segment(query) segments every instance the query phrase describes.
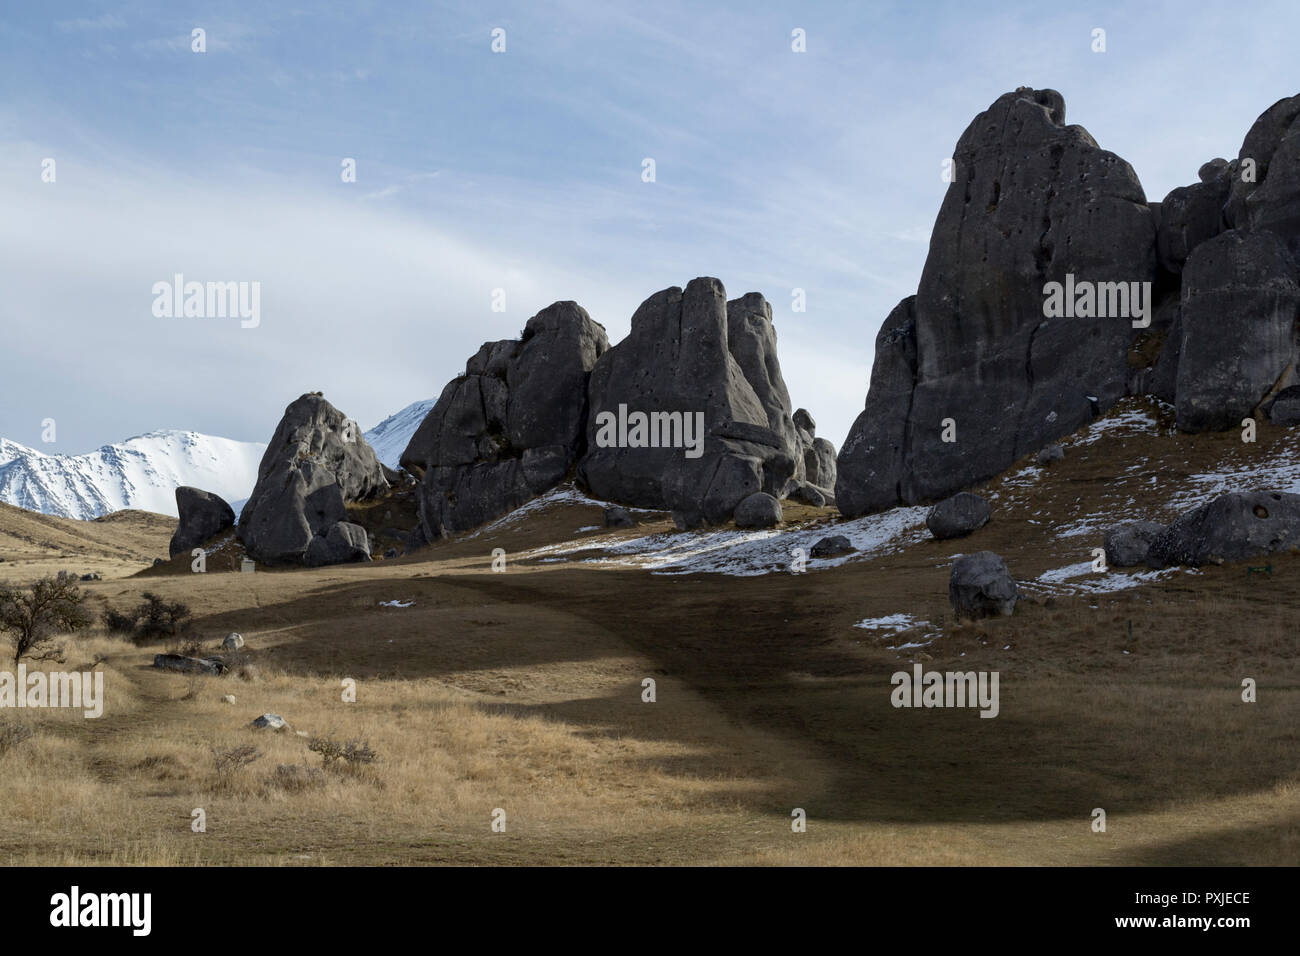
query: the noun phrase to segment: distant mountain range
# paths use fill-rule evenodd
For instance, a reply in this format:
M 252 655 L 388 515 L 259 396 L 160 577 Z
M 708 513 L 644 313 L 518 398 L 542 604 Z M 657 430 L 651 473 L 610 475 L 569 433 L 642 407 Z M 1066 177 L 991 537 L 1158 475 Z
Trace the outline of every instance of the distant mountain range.
M 437 399 L 427 399 L 412 404 L 387 418 L 375 427 L 364 433 L 364 437 L 373 449 L 381 462 L 391 468 L 397 469 L 399 460 L 410 439 L 435 403 Z
M 243 442 L 186 431 L 162 429 L 78 455 L 46 454 L 0 437 L 0 501 L 29 510 L 62 517 L 89 520 L 118 510 L 137 509 L 176 517 L 175 488 L 184 485 L 196 486 L 224 497 L 238 514 L 256 483 L 258 465 L 267 446 L 259 442 Z M 435 400 L 417 402 L 389 417 L 364 435 L 382 462 L 395 469 L 403 449 Z

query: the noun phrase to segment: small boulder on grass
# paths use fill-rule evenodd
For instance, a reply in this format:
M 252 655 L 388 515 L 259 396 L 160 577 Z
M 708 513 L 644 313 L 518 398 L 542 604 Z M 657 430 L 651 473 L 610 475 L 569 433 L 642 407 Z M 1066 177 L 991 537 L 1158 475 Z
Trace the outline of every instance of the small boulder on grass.
M 252 721 L 252 727 L 260 729 L 270 729 L 278 732 L 287 729 L 289 725 L 280 715 L 273 713 L 265 713 Z
M 850 553 L 856 550 L 846 535 L 832 535 L 820 539 L 811 547 L 810 556 L 814 558 L 825 558 L 834 557 Z
M 771 495 L 761 492 L 757 492 L 746 497 L 736 506 L 733 517 L 737 528 L 771 528 L 782 521 L 782 509 L 779 501 Z
M 950 577 L 949 598 L 957 616 L 976 618 L 999 615 L 1012 615 L 1020 597 L 1017 586 L 1002 558 L 993 552 L 985 551 L 962 556 L 954 563 Z
M 1165 526 L 1152 521 L 1136 521 L 1112 528 L 1105 532 L 1103 538 L 1103 546 L 1108 566 L 1115 567 L 1130 567 L 1145 564 L 1152 542 L 1165 530 Z
M 1038 453 L 1037 458 L 1038 464 L 1042 466 L 1048 466 L 1065 458 L 1065 451 L 1063 446 L 1059 444 L 1051 444 L 1044 448 Z
M 221 646 L 224 651 L 237 650 L 243 648 L 245 644 L 244 638 L 238 633 L 232 632 L 224 638 Z
M 187 673 L 211 676 L 219 676 L 225 672 L 227 668 L 225 662 L 216 658 L 200 658 L 176 654 L 159 654 L 154 656 L 153 667 L 180 673 Z
M 613 506 L 604 509 L 604 523 L 606 528 L 613 528 L 632 527 L 635 523 L 628 511 L 624 507 Z
M 945 540 L 967 536 L 989 522 L 992 511 L 987 500 L 980 496 L 969 492 L 962 492 L 940 502 L 931 509 L 926 518 L 926 526 L 936 540 Z

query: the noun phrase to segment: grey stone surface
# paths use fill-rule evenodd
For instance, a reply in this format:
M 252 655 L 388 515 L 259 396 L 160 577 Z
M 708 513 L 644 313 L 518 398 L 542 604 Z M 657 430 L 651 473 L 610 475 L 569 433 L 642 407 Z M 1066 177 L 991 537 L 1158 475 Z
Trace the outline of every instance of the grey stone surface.
M 1155 539 L 1166 530 L 1166 526 L 1155 522 L 1145 521 L 1138 521 L 1124 524 L 1107 530 L 1103 537 L 1103 544 L 1107 565 L 1111 567 L 1131 567 L 1145 564 L 1151 544 Z
M 991 515 L 991 508 L 987 500 L 973 493 L 961 492 L 935 505 L 928 514 L 926 520 L 927 527 L 936 540 L 945 540 L 967 536 L 989 522 Z
M 1022 456 L 1094 419 L 1124 394 L 1128 378 L 1127 353 L 1133 334 L 1130 317 L 1045 318 L 1045 285 L 1049 282 L 1139 283 L 1155 281 L 1155 220 L 1136 175 L 1126 161 L 1100 148 L 1082 127 L 1064 125 L 1065 102 L 1056 91 L 1023 89 L 1000 97 L 965 130 L 954 153 L 956 173 L 939 213 L 917 296 L 900 304 L 882 326 L 866 409 L 855 423 L 839 455 L 836 497 L 841 511 L 850 517 L 899 504 L 934 500 L 997 474 Z M 946 419 L 955 423 L 956 441 L 943 441 Z
M 587 452 L 579 464 L 578 476 L 594 496 L 634 506 L 679 511 L 689 525 L 727 522 L 742 499 L 758 491 L 776 495 L 805 468 L 801 444 L 778 361 L 770 308 L 762 297 L 752 293 L 728 303 L 722 283 L 715 278 L 697 278 L 684 289 L 674 287 L 652 295 L 635 312 L 628 337 L 604 354 L 593 369 L 588 390 Z M 602 447 L 598 437 L 598 415 L 617 411 L 621 404 L 630 412 L 702 414 L 706 436 L 699 457 L 688 457 L 682 447 Z
M 1300 547 L 1300 494 L 1256 491 L 1225 494 L 1181 516 L 1152 541 L 1146 562 L 1153 567 L 1176 565 L 1198 566 L 1251 559 Z
M 1297 356 L 1295 322 L 1300 310 L 1300 289 L 1295 262 L 1280 238 L 1269 232 L 1246 233 L 1232 229 L 1197 247 L 1184 268 L 1180 317 L 1180 333 L 1175 405 L 1179 430 L 1190 432 L 1236 428 L 1276 386 L 1292 384 Z
M 782 521 L 782 508 L 778 499 L 768 493 L 758 492 L 743 499 L 735 508 L 734 517 L 737 528 L 771 528 Z
M 1300 424 L 1300 386 L 1292 386 L 1279 392 L 1269 406 L 1268 414 L 1270 423 L 1282 426 L 1290 426 Z
M 238 529 L 248 555 L 260 563 L 272 565 L 304 562 L 315 538 L 327 535 L 333 526 L 347 518 L 346 503 L 371 498 L 389 490 L 380 463 L 362 435 L 359 427 L 317 393 L 308 393 L 289 405 L 260 463 L 258 481 L 241 514 Z
M 427 541 L 475 527 L 515 509 L 563 480 L 584 447 L 587 415 L 587 384 L 590 371 L 609 347 L 605 331 L 577 303 L 566 301 L 552 304 L 530 319 L 520 339 L 485 343 L 467 363 L 465 374 L 450 382 L 411 439 L 401 458 L 401 465 L 422 477 L 419 492 L 421 523 Z
M 831 535 L 819 539 L 810 549 L 810 557 L 818 558 L 836 557 L 856 551 L 847 535 Z
M 181 486 L 176 489 L 175 494 L 179 517 L 178 526 L 170 542 L 170 556 L 174 558 L 179 554 L 190 552 L 217 534 L 234 526 L 236 519 L 231 506 L 218 495 L 200 489 L 187 486 Z
M 1019 599 L 1018 588 L 1002 558 L 993 552 L 984 551 L 959 557 L 953 564 L 950 578 L 949 599 L 958 617 L 981 617 L 1012 614 Z

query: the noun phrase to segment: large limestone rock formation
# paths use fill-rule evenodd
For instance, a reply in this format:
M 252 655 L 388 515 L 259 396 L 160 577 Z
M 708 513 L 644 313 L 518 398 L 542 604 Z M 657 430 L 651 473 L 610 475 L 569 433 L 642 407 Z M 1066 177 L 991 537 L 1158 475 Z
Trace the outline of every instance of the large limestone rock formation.
M 188 486 L 179 486 L 175 492 L 179 518 L 178 526 L 170 542 L 169 552 L 171 557 L 198 547 L 215 535 L 235 525 L 235 515 L 230 505 L 216 494 Z
M 812 451 L 818 479 L 822 480 L 824 447 L 817 445 L 810 429 L 796 426 L 788 393 L 781 374 L 770 305 L 756 292 L 728 302 L 721 281 L 705 277 L 654 294 L 633 315 L 630 334 L 595 363 L 588 389 L 587 450 L 579 465 L 578 476 L 595 496 L 635 506 L 675 510 L 687 526 L 730 521 L 738 503 L 759 491 L 780 498 L 808 478 L 807 452 Z M 636 412 L 651 418 L 647 434 L 624 428 L 617 442 L 605 427 L 614 415 L 630 421 Z M 684 447 L 686 437 L 703 442 L 694 449 Z M 676 421 L 686 426 L 677 441 Z M 702 435 L 695 432 L 695 422 L 703 421 Z
M 465 374 L 449 382 L 400 457 L 402 466 L 421 477 L 420 510 L 423 532 L 429 540 L 474 527 L 512 510 L 559 483 L 573 466 L 585 443 L 588 373 L 609 347 L 605 331 L 576 302 L 554 302 L 528 321 L 521 339 L 485 343 L 467 363 Z
M 917 295 L 904 300 L 888 317 L 877 338 L 877 354 L 867 403 L 839 454 L 836 496 L 841 512 L 856 515 L 902 503 L 937 499 L 1000 472 L 1021 456 L 1086 423 L 1124 395 L 1128 374 L 1126 354 L 1134 336 L 1131 315 L 1045 318 L 1047 283 L 1152 283 L 1156 272 L 1156 222 L 1136 175 L 1126 161 L 1100 148 L 1082 126 L 1065 126 L 1065 106 L 1059 92 L 1024 88 L 999 98 L 967 128 L 954 150 L 955 178 L 943 200 Z
M 1182 285 L 1175 404 L 1179 429 L 1194 432 L 1235 428 L 1270 394 L 1293 382 L 1296 359 L 1296 321 L 1300 311 L 1300 286 L 1294 262 L 1283 240 L 1274 233 L 1230 230 L 1198 246 L 1186 262 Z
M 262 459 L 254 489 L 240 516 L 238 532 L 250 557 L 264 564 L 318 563 L 369 558 L 365 531 L 347 522 L 346 502 L 366 500 L 389 490 L 383 468 L 357 426 L 318 393 L 308 393 L 288 405 Z

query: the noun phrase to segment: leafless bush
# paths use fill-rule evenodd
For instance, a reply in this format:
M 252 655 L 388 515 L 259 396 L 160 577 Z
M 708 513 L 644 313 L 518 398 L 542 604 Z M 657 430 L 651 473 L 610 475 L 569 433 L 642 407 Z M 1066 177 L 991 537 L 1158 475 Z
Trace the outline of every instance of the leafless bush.
M 325 769 L 336 768 L 340 760 L 350 770 L 355 771 L 376 761 L 379 755 L 370 746 L 368 740 L 353 739 L 342 743 L 330 735 L 325 737 L 318 736 L 310 739 L 308 743 L 308 749 L 320 755 Z
M 0 587 L 0 633 L 6 634 L 14 648 L 13 660 L 16 664 L 24 655 L 34 660 L 48 660 L 63 661 L 62 646 L 54 643 L 54 636 L 84 628 L 91 623 L 91 616 L 83 606 L 84 596 L 76 585 L 74 578 L 62 571 L 58 577 L 45 577 L 34 582 L 26 588 Z
M 246 767 L 261 757 L 262 753 L 254 745 L 244 744 L 228 749 L 219 749 L 214 746 L 210 746 L 218 788 L 223 788 L 230 785 L 238 771 Z

